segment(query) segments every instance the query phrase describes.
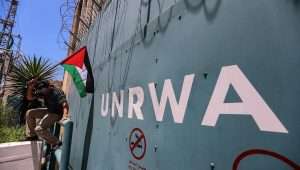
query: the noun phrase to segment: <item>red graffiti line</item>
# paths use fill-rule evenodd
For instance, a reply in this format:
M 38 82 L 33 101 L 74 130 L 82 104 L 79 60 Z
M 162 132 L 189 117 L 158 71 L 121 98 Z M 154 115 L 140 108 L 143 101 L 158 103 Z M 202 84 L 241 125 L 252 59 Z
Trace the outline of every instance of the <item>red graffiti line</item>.
M 282 161 L 293 168 L 295 170 L 300 170 L 300 166 L 295 163 L 294 162 L 290 160 L 286 157 L 274 152 L 262 149 L 252 149 L 245 151 L 240 154 L 235 160 L 233 164 L 232 170 L 238 170 L 238 167 L 241 161 L 242 160 L 247 157 L 251 155 L 256 155 L 258 154 L 263 155 L 267 155 L 275 158 Z

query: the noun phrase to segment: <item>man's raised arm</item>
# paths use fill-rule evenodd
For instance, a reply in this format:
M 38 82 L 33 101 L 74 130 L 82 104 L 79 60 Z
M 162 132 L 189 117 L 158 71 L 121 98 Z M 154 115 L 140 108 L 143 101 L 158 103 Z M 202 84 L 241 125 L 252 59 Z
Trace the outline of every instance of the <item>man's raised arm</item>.
M 33 79 L 27 82 L 27 88 L 26 95 L 26 99 L 30 101 L 34 100 L 35 98 L 33 95 L 33 89 L 37 81 L 36 77 L 35 79 Z

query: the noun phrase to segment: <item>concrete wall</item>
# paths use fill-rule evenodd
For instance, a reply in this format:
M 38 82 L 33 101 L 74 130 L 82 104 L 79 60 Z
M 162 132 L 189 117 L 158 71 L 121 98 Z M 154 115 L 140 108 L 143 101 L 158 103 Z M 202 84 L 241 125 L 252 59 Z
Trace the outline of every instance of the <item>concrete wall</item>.
M 179 169 L 216 169 L 227 170 L 232 169 L 233 163 L 242 152 L 256 148 L 267 150 L 262 156 L 259 150 L 251 151 L 254 155 L 245 158 L 240 164 L 240 169 L 251 170 L 274 169 L 272 170 L 292 169 L 292 165 L 288 165 L 281 160 L 274 158 L 276 153 L 286 157 L 299 166 L 300 162 L 300 125 L 299 120 L 300 64 L 300 2 L 296 0 L 255 0 L 251 1 L 225 0 L 198 1 L 194 0 L 152 0 L 150 9 L 147 0 L 113 0 L 104 12 L 99 15 L 89 32 L 81 43 L 88 48 L 89 57 L 92 63 L 95 80 L 95 93 L 81 99 L 72 85 L 69 98 L 74 129 L 70 164 L 73 169 L 102 169 L 113 170 L 136 169 Z M 167 101 L 162 122 L 158 119 L 153 108 L 153 99 L 150 95 L 150 86 L 154 84 L 159 103 L 164 85 L 171 84 L 167 78 L 171 80 L 176 99 L 187 97 L 186 105 L 182 102 L 184 107 L 175 108 L 176 103 Z M 112 93 L 116 91 L 116 96 L 121 97 L 120 90 L 124 90 L 123 116 L 112 116 Z M 215 125 L 203 122 L 207 113 L 220 114 Z M 101 108 L 105 110 L 106 100 L 102 103 L 102 96 L 106 93 L 110 94 L 107 115 Z M 142 105 L 134 110 L 131 118 L 130 99 L 135 103 L 139 101 Z M 147 28 L 144 27 L 147 22 L 148 8 L 150 10 Z M 188 80 L 191 73 L 194 77 L 192 83 Z M 168 94 L 174 94 L 168 87 Z M 225 92 L 224 101 L 221 92 Z M 237 105 L 225 105 L 233 102 Z M 184 114 L 183 121 L 178 120 Z M 138 130 L 134 128 L 138 128 L 143 132 L 144 136 Z M 145 150 L 144 157 L 136 159 L 142 155 Z M 183 88 L 185 77 L 187 82 Z

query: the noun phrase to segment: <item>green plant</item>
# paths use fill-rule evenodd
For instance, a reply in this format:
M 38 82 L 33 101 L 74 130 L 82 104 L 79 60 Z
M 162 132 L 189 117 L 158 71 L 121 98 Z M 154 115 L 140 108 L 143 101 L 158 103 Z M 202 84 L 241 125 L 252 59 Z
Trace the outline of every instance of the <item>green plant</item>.
M 0 106 L 0 126 L 5 127 L 15 127 L 18 123 L 19 122 L 19 118 L 18 114 L 13 108 L 1 105 Z
M 0 143 L 9 142 L 19 141 L 23 139 L 24 139 L 25 129 L 25 127 L 24 126 L 16 127 L 10 127 L 0 126 Z
M 47 80 L 52 79 L 57 68 L 53 66 L 48 59 L 43 59 L 42 57 L 38 57 L 34 56 L 35 57 L 25 57 L 20 60 L 13 65 L 11 71 L 8 76 L 7 79 L 8 84 L 4 87 L 8 90 L 10 95 L 15 96 L 19 96 L 23 97 L 25 95 L 26 89 L 26 82 L 38 76 L 38 80 Z
M 27 101 L 26 96 L 27 85 L 26 85 L 28 81 L 34 78 L 38 78 L 38 81 L 45 80 L 49 80 L 53 78 L 57 69 L 51 64 L 49 60 L 41 57 L 32 56 L 34 57 L 24 57 L 14 63 L 8 76 L 6 80 L 7 84 L 5 86 L 5 90 L 8 92 L 9 96 L 13 96 L 16 100 L 12 103 L 7 104 L 15 108 L 20 108 L 19 112 L 20 114 L 20 119 L 23 124 L 25 121 L 24 116 L 26 112 L 29 108 L 34 108 L 40 106 L 40 102 L 36 100 L 32 102 Z
M 19 126 L 18 123 L 19 122 L 17 113 L 15 112 L 13 108 L 8 107 L 1 104 L 0 107 L 0 143 L 18 141 L 23 139 L 25 135 L 25 127 L 23 126 Z

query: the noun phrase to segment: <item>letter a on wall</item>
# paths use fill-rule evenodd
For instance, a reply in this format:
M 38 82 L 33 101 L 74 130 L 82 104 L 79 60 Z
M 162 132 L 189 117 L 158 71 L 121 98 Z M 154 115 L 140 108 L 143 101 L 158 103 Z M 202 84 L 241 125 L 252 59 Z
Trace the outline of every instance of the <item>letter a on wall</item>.
M 237 65 L 231 66 L 226 66 L 222 68 L 207 109 L 202 121 L 202 125 L 207 126 L 215 126 L 219 117 L 221 114 L 238 115 L 251 115 L 261 131 L 275 132 L 282 133 L 288 133 L 288 131 L 280 121 L 275 114 L 266 103 Z M 231 84 L 239 96 L 243 102 L 231 103 L 225 103 L 226 95 Z

